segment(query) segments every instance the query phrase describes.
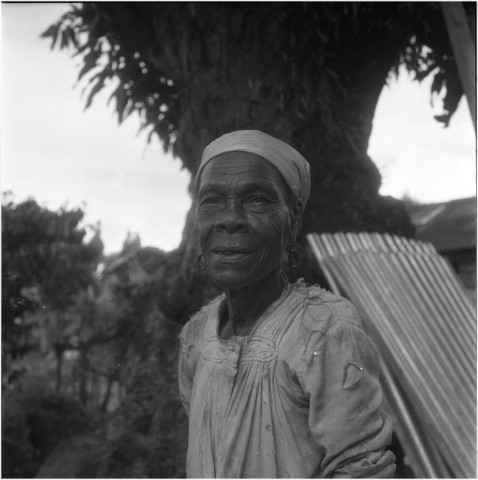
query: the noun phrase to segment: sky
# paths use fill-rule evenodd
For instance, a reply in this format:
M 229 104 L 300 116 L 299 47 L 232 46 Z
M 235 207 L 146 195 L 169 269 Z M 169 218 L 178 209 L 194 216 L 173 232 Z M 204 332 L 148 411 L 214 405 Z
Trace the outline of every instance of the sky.
M 101 95 L 86 112 L 80 86 L 75 86 L 79 64 L 67 51 L 51 50 L 49 40 L 41 39 L 40 34 L 69 8 L 67 3 L 45 4 L 40 3 L 18 4 L 1 4 L 2 43 L 1 191 L 12 191 L 17 203 L 31 196 L 40 204 L 51 209 L 81 207 L 85 212 L 85 223 L 101 223 L 101 235 L 105 245 L 105 254 L 120 251 L 128 232 L 140 234 L 142 246 L 153 246 L 169 251 L 179 245 L 186 215 L 191 203 L 187 190 L 189 175 L 181 166 L 180 160 L 165 154 L 156 137 L 148 146 L 145 133 L 138 135 L 139 122 L 134 115 L 118 126 L 112 105 L 106 106 L 108 94 Z M 403 73 L 384 88 L 377 108 L 368 152 L 382 173 L 381 194 L 401 198 L 405 195 L 423 203 L 441 202 L 476 195 L 475 135 L 466 101 L 462 98 L 459 108 L 447 129 L 433 119 L 434 111 L 430 104 L 430 78 L 419 84 Z

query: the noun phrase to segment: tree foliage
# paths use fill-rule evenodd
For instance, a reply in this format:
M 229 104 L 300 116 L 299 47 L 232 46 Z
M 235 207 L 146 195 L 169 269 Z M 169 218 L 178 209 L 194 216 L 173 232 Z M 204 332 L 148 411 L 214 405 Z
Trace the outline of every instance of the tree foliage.
M 77 400 L 60 396 L 43 389 L 28 388 L 21 391 L 12 391 L 2 394 L 2 477 L 7 478 L 29 478 L 34 477 L 39 468 L 60 441 L 85 432 L 93 425 L 84 408 Z
M 391 74 L 404 64 L 419 82 L 428 75 L 433 75 L 432 95 L 443 99 L 443 114 L 437 117 L 446 124 L 455 110 L 462 91 L 439 2 L 383 2 L 195 3 L 92 3 L 75 6 L 42 34 L 52 40 L 52 47 L 68 48 L 80 60 L 79 82 L 83 84 L 88 108 L 98 92 L 110 84 L 113 89 L 110 100 L 114 102 L 119 122 L 136 111 L 140 118 L 141 127 L 158 136 L 164 147 L 179 156 L 185 168 L 195 175 L 202 149 L 213 139 L 228 131 L 244 128 L 257 128 L 289 142 L 307 158 L 311 165 L 313 187 L 303 222 L 305 231 L 383 231 L 411 236 L 415 231 L 401 202 L 379 196 L 380 173 L 366 153 L 375 109 L 382 88 Z M 471 22 L 474 26 L 475 5 L 465 3 Z
M 9 195 L 5 195 L 2 205 L 2 314 L 3 342 L 6 349 L 16 348 L 14 339 L 18 334 L 18 319 L 23 317 L 25 313 L 37 310 L 64 311 L 74 303 L 76 295 L 95 281 L 95 272 L 104 247 L 97 236 L 87 244 L 84 240 L 86 232 L 80 225 L 83 218 L 83 210 L 62 208 L 57 211 L 52 211 L 39 205 L 32 199 L 16 204 Z
M 36 302 L 45 317 L 58 319 L 58 330 L 53 346 L 61 363 L 65 351 L 76 353 L 71 372 L 64 372 L 61 386 L 56 393 L 51 391 L 49 379 L 37 372 L 46 370 L 37 366 L 4 389 L 2 407 L 2 445 L 5 461 L 2 466 L 4 475 L 12 477 L 31 477 L 37 475 L 49 477 L 90 476 L 102 478 L 171 477 L 184 476 L 184 459 L 186 444 L 187 419 L 177 399 L 177 381 L 176 370 L 178 323 L 166 317 L 157 304 L 155 271 L 162 263 L 165 253 L 154 249 L 141 249 L 139 238 L 131 237 L 126 240 L 122 251 L 102 259 L 100 271 L 90 279 L 87 274 L 95 271 L 81 264 L 76 271 L 69 268 L 70 275 L 79 275 L 74 283 L 78 288 L 61 289 L 70 300 L 59 304 L 54 296 L 44 294 L 42 279 L 49 276 L 42 257 L 23 269 L 26 279 L 16 293 L 24 296 L 26 287 L 37 286 Z M 18 204 L 6 199 L 4 206 L 4 239 L 8 235 L 8 243 L 4 243 L 4 266 L 10 274 L 4 276 L 4 292 L 10 288 L 11 273 L 20 269 L 15 260 L 15 240 L 30 258 L 37 259 L 34 252 L 48 250 L 39 248 L 58 236 L 49 237 L 41 228 L 55 230 L 48 222 L 64 233 L 61 240 L 72 237 L 87 248 L 97 246 L 98 237 L 85 244 L 82 232 L 75 236 L 82 215 L 74 216 L 69 228 L 60 229 L 62 214 L 68 215 L 69 211 L 53 212 L 38 206 L 33 200 Z M 61 262 L 55 265 L 55 257 L 48 256 L 49 268 L 63 268 L 75 262 L 76 248 L 66 248 Z M 36 351 L 28 354 L 34 355 L 36 364 L 49 362 L 51 351 L 44 350 L 42 355 Z M 6 337 L 4 328 L 4 351 L 11 348 L 11 337 Z M 121 386 L 121 396 L 112 394 L 112 384 Z M 36 382 L 39 374 L 41 379 L 40 387 Z M 27 312 L 15 312 L 30 317 Z
M 254 120 L 254 103 L 269 103 L 271 114 L 260 121 L 270 128 L 271 121 L 280 122 L 282 112 L 287 110 L 287 123 L 296 120 L 299 125 L 314 112 L 320 125 L 332 135 L 349 136 L 350 143 L 357 143 L 353 131 L 341 132 L 341 117 L 335 115 L 336 105 L 325 93 L 332 93 L 332 97 L 341 96 L 345 102 L 353 101 L 353 65 L 360 66 L 365 53 L 372 53 L 368 61 L 381 71 L 381 83 L 391 69 L 396 72 L 402 63 L 420 81 L 433 74 L 432 93 L 445 92 L 443 115 L 438 120 L 448 123 L 462 93 L 439 2 L 412 3 L 334 2 L 279 4 L 203 4 L 190 2 L 158 4 L 159 3 L 117 4 L 87 3 L 75 7 L 42 34 L 52 39 L 52 47 L 71 48 L 83 61 L 78 80 L 88 77 L 86 107 L 109 80 L 118 83 L 111 96 L 120 122 L 134 111 L 140 114 L 142 126 L 157 134 L 166 149 L 173 143 L 173 152 L 179 156 L 190 171 L 195 172 L 197 158 L 188 145 L 188 129 L 200 128 L 199 120 L 204 112 L 209 121 L 223 98 L 239 108 L 237 115 Z M 211 128 L 202 126 L 201 143 L 209 142 Z M 220 121 L 231 123 L 222 106 Z M 470 17 L 474 17 L 474 3 L 466 3 Z M 195 98 L 197 82 L 203 90 L 199 98 Z M 289 134 L 293 125 L 277 128 Z M 243 60 L 246 56 L 248 68 L 242 71 Z M 241 109 L 236 100 L 245 100 Z M 363 78 L 359 81 L 373 81 L 373 78 Z
M 87 349 L 83 373 L 88 376 L 98 375 L 120 384 L 124 393 L 119 404 L 112 409 L 105 409 L 106 397 L 101 400 L 99 407 L 106 412 L 96 431 L 59 442 L 38 473 L 48 477 L 76 477 L 83 475 L 101 478 L 171 478 L 183 476 L 187 434 L 187 418 L 178 401 L 176 364 L 178 343 L 179 324 L 166 316 L 158 307 L 155 275 L 148 274 L 147 269 L 161 262 L 165 252 L 141 249 L 138 242 L 126 241 L 122 252 L 106 257 L 100 281 L 99 295 L 78 305 L 90 323 L 81 322 L 76 334 Z M 89 406 L 95 406 L 88 395 Z
M 51 308 L 62 309 L 71 303 L 75 294 L 92 283 L 92 279 L 102 253 L 102 244 L 84 244 L 85 229 L 80 226 L 84 214 L 82 210 L 62 208 L 58 211 L 52 211 L 40 206 L 32 199 L 16 204 L 7 198 L 2 205 L 2 272 L 5 286 L 12 289 L 17 295 L 10 295 L 9 290 L 3 292 L 2 298 L 7 302 L 2 311 L 2 316 L 9 319 L 17 313 L 21 313 L 21 300 L 15 301 L 16 297 L 22 296 L 21 290 L 26 287 L 39 287 L 41 300 Z

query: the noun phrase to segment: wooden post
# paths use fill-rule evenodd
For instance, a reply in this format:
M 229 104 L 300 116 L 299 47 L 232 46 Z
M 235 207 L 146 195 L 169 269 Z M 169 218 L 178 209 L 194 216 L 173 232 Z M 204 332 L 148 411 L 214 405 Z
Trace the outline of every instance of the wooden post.
M 81 403 L 85 405 L 87 404 L 88 398 L 87 382 L 89 373 L 89 369 L 87 351 L 87 346 L 84 342 L 80 342 L 79 349 L 79 356 L 78 360 L 79 364 L 79 398 Z
M 463 89 L 465 93 L 468 103 L 474 127 L 476 132 L 476 50 L 470 30 L 466 14 L 462 2 L 442 2 L 441 4 L 443 13 L 459 74 Z
M 55 354 L 56 358 L 56 392 L 60 394 L 62 387 L 62 365 L 64 353 L 64 345 L 60 343 L 55 342 L 54 347 Z

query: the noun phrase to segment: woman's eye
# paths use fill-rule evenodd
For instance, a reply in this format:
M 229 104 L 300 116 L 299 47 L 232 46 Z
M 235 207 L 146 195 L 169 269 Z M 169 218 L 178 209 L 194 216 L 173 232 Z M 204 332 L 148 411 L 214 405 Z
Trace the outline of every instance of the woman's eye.
M 220 199 L 219 197 L 207 197 L 203 199 L 202 199 L 200 203 L 200 205 L 212 205 L 219 204 L 221 200 Z
M 258 204 L 266 203 L 269 200 L 265 197 L 260 195 L 255 195 L 249 199 L 249 203 Z

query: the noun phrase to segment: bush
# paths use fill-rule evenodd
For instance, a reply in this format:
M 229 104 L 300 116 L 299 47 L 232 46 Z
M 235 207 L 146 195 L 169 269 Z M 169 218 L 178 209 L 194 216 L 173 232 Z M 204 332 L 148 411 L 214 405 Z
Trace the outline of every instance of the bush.
M 21 405 L 11 399 L 4 399 L 2 403 L 2 477 L 7 478 L 25 478 L 33 476 L 38 465 L 35 459 L 34 450 L 29 440 L 29 430 L 27 426 L 26 414 Z
M 104 470 L 104 466 L 107 462 L 111 452 L 110 445 L 104 439 L 91 435 L 85 435 L 69 438 L 59 443 L 44 463 L 35 478 L 108 478 L 107 476 L 99 475 Z
M 11 391 L 4 393 L 2 404 L 2 476 L 12 478 L 33 477 L 43 462 L 59 442 L 74 435 L 85 432 L 93 426 L 85 409 L 77 400 L 60 395 L 44 389 L 29 388 L 25 390 Z

